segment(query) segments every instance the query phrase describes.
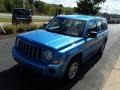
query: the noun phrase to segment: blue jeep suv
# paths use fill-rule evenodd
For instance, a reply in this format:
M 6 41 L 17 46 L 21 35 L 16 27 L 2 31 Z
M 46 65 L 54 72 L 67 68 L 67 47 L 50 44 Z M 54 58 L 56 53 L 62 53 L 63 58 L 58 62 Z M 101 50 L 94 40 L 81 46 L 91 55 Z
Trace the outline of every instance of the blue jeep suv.
M 47 25 L 45 25 L 44 29 L 40 29 L 29 32 L 24 33 L 17 36 L 16 39 L 15 45 L 12 50 L 12 54 L 14 59 L 19 63 L 24 65 L 30 68 L 32 67 L 36 70 L 39 71 L 42 76 L 48 77 L 61 78 L 65 77 L 65 78 L 70 80 L 74 79 L 77 74 L 78 71 L 81 64 L 88 60 L 97 52 L 103 53 L 107 40 L 108 34 L 107 20 L 105 18 L 92 16 L 78 15 L 59 15 L 61 16 L 57 16 L 50 21 Z

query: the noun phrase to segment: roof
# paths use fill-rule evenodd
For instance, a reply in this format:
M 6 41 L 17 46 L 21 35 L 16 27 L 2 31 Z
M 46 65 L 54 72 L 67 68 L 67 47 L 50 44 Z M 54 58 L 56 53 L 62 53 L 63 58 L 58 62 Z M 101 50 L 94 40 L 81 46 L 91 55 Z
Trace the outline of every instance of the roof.
M 76 19 L 88 21 L 89 20 L 97 19 L 101 19 L 101 17 L 95 16 L 82 15 L 60 15 L 57 17 L 60 17 L 72 19 Z
M 31 10 L 31 9 L 19 8 L 15 8 L 13 9 L 18 9 L 27 10 Z

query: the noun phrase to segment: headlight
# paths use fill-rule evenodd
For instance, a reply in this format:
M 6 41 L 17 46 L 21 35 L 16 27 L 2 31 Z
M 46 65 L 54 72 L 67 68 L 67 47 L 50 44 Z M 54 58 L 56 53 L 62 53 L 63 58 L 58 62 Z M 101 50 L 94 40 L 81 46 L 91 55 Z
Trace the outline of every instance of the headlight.
M 45 52 L 44 50 L 44 55 L 45 59 L 49 60 L 53 58 L 52 52 L 48 50 L 46 50 Z

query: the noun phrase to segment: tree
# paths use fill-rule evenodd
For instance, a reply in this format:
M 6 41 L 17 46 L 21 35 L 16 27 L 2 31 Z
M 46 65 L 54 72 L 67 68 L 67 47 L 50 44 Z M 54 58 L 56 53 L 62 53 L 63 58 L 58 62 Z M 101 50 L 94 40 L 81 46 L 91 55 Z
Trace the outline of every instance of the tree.
M 4 0 L 0 0 L 0 12 L 5 12 L 6 10 L 5 6 L 4 5 Z
M 59 14 L 63 14 L 63 5 L 61 4 L 59 4 L 58 14 L 61 15 Z
M 28 0 L 29 4 L 34 4 L 34 0 Z
M 13 8 L 15 7 L 14 0 L 4 0 L 4 4 L 6 9 L 8 12 L 12 12 Z
M 73 13 L 73 8 L 66 7 L 65 9 L 64 7 L 64 14 L 67 14 L 68 15 Z
M 36 1 L 32 0 L 28 0 L 29 6 L 30 9 L 34 9 L 34 2 Z
M 56 13 L 55 16 L 62 14 L 63 14 L 63 5 L 61 4 L 59 4 L 56 9 Z
M 45 13 L 49 15 L 50 16 L 52 12 L 52 7 L 50 5 L 46 5 Z
M 13 12 L 11 11 L 15 8 L 22 8 L 24 6 L 22 4 L 23 0 L 2 0 L 4 1 L 2 5 L 4 6 L 7 12 Z
M 58 4 L 49 4 L 44 2 L 40 0 L 25 0 L 25 8 L 28 9 L 32 9 L 36 15 L 37 14 L 47 15 L 51 16 L 58 15 L 65 13 L 66 14 L 71 14 L 73 12 L 73 8 L 64 7 L 62 4 L 56 5 Z M 0 12 L 13 12 L 11 11 L 15 8 L 23 8 L 23 0 L 0 0 Z
M 44 2 L 40 1 L 35 1 L 34 5 L 36 9 L 39 13 L 44 13 L 45 11 L 46 6 Z
M 77 3 L 77 8 L 73 8 L 76 10 L 74 11 L 81 14 L 90 15 L 94 15 L 98 14 L 100 9 L 101 9 L 99 5 L 100 4 L 105 2 L 107 0 L 79 0 L 75 3 Z

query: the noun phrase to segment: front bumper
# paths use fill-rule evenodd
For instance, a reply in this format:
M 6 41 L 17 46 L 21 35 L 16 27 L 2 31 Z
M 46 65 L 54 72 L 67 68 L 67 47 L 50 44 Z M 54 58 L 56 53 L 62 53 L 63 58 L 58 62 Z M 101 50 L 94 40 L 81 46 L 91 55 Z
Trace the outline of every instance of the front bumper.
M 33 68 L 39 72 L 42 76 L 49 77 L 61 78 L 64 74 L 64 73 L 65 69 L 64 71 L 65 64 L 47 64 L 41 63 L 33 62 L 30 60 L 26 59 L 26 58 L 21 56 L 19 52 L 16 52 L 18 51 L 14 48 L 12 48 L 12 55 L 14 59 L 15 60 L 19 63 L 23 64 L 29 68 Z

